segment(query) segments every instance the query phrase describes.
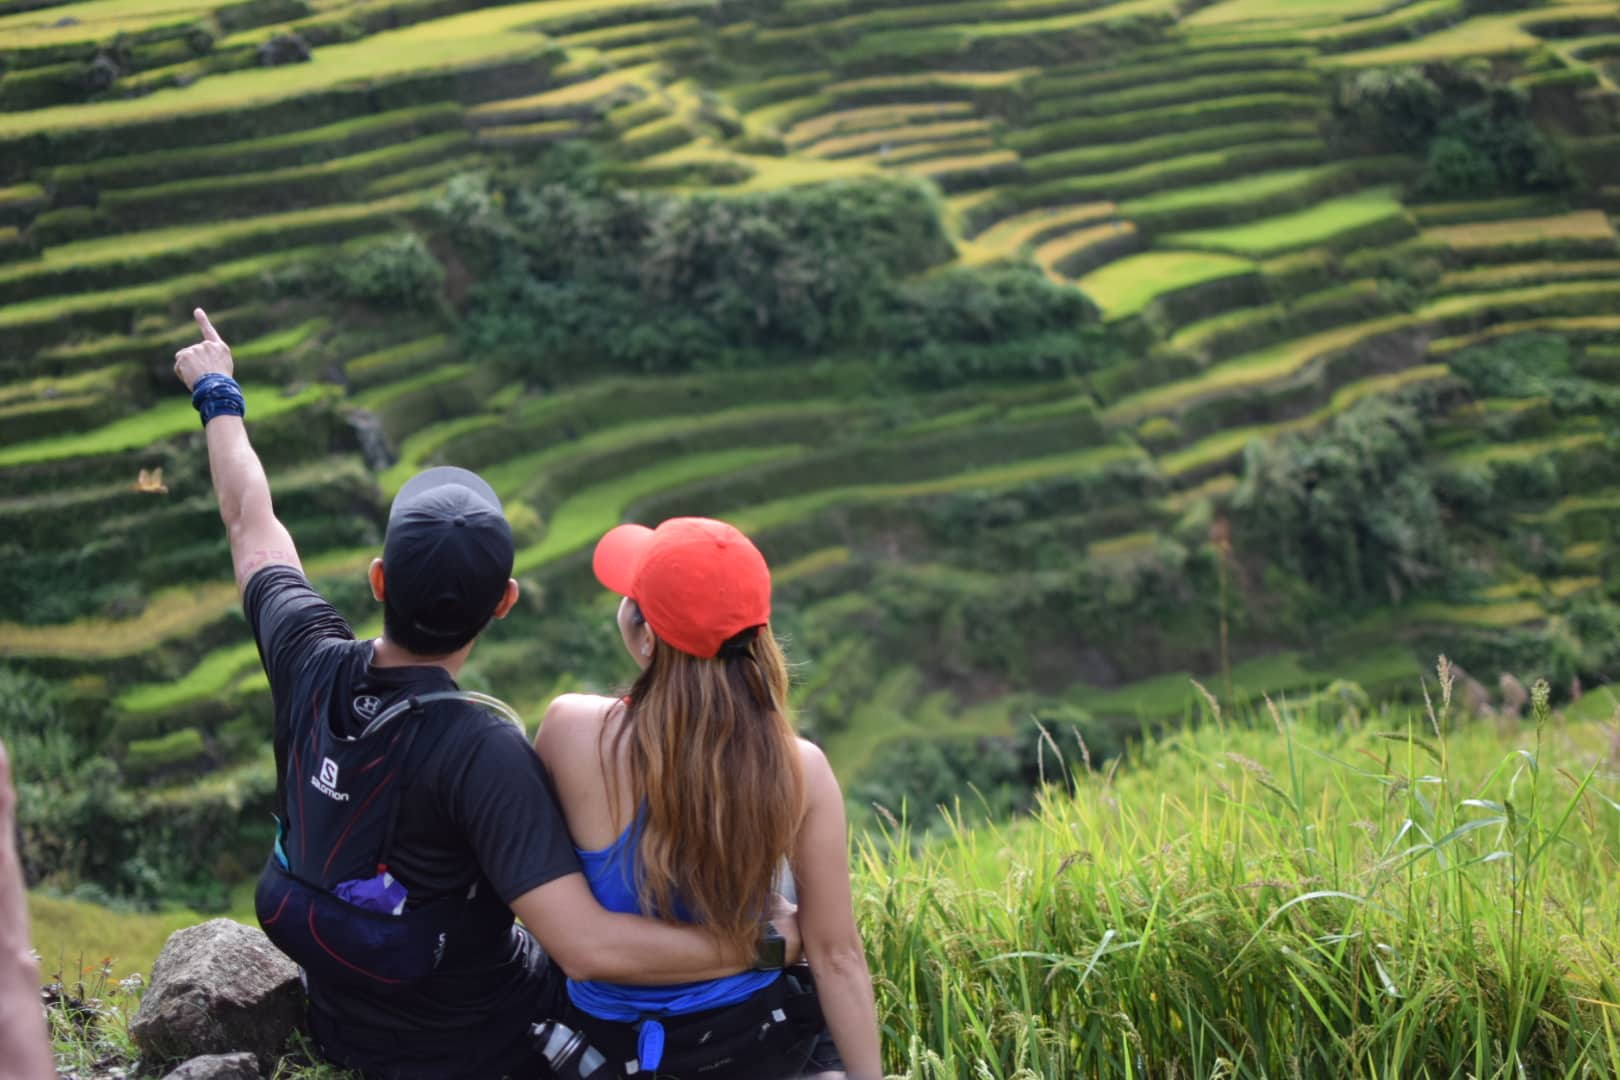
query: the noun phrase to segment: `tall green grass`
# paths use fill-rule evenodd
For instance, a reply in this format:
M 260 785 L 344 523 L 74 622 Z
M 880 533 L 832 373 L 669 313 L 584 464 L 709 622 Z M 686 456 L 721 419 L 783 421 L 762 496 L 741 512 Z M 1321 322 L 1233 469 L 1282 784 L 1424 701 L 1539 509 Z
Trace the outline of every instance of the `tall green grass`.
M 1446 685 L 1428 713 L 1328 716 L 1321 708 L 1275 710 L 1229 722 L 1219 716 L 1138 747 L 1121 767 L 1091 772 L 1073 734 L 1051 732 L 1048 770 L 1073 769 L 1072 792 L 1048 795 L 1033 820 L 966 830 L 959 807 L 949 837 L 919 848 L 904 825 L 858 843 L 857 907 L 878 982 L 888 1067 L 916 1080 L 964 1077 L 1576 1077 L 1620 1074 L 1620 875 L 1620 739 L 1612 727 L 1564 726 L 1547 712 L 1542 686 L 1534 719 L 1508 730 L 1452 721 Z
M 1071 731 L 1047 731 L 1041 748 L 1048 786 L 1033 817 L 970 829 L 958 804 L 945 834 L 922 842 L 884 807 L 889 826 L 854 841 L 855 904 L 877 988 L 887 1070 L 909 1080 L 1082 1077 L 1612 1077 L 1620 1074 L 1620 874 L 1620 727 L 1552 714 L 1538 685 L 1530 717 L 1485 721 L 1452 716 L 1450 670 L 1442 659 L 1440 681 L 1425 688 L 1426 709 L 1358 711 L 1352 694 L 1325 693 L 1298 707 L 1284 702 L 1229 717 L 1209 698 L 1201 721 L 1148 739 L 1105 768 L 1093 768 L 1082 737 Z M 88 906 L 33 897 L 36 942 L 51 958 L 115 954 L 108 970 L 139 970 L 186 913 L 119 916 L 116 942 Z

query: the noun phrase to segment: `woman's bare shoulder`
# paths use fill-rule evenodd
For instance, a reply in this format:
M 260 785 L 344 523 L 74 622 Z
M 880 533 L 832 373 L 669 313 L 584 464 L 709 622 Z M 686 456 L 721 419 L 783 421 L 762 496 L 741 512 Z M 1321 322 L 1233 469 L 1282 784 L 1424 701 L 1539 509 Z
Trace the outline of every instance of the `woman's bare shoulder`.
M 549 723 L 555 720 L 563 725 L 576 726 L 594 724 L 599 725 L 614 709 L 622 704 L 622 699 L 604 695 L 575 693 L 565 693 L 554 699 L 547 708 L 543 722 Z
M 841 800 L 842 796 L 837 779 L 830 763 L 821 747 L 807 739 L 798 738 L 798 746 L 805 784 L 807 803 L 812 807 L 819 801 L 830 799 Z
M 800 737 L 796 739 L 802 764 L 808 770 L 814 770 L 818 772 L 831 769 L 825 753 L 820 746 L 808 739 Z
M 612 714 L 621 703 L 619 699 L 601 695 L 571 693 L 561 695 L 552 701 L 544 714 L 535 742 L 542 755 L 549 760 L 555 756 L 570 755 L 586 747 L 594 748 L 597 740 Z

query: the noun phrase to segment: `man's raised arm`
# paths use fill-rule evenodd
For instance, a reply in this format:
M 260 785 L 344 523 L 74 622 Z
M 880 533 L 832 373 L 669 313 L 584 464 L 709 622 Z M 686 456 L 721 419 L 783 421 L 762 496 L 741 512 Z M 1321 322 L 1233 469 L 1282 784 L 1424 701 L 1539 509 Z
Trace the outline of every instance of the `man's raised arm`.
M 212 477 L 221 515 L 227 530 L 237 585 L 240 593 L 257 570 L 269 565 L 286 565 L 302 569 L 293 539 L 274 513 L 268 481 L 244 427 L 241 390 L 232 377 L 234 368 L 231 353 L 200 307 L 193 312 L 203 340 L 176 353 L 175 373 L 190 392 L 204 420 Z

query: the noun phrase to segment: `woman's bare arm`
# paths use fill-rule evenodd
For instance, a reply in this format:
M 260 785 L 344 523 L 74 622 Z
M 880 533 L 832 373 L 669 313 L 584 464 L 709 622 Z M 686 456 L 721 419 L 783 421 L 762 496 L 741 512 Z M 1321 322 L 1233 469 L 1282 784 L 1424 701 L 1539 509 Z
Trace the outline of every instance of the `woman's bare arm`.
M 818 997 L 831 1035 L 852 1079 L 875 1080 L 883 1076 L 874 994 L 863 943 L 854 917 L 850 881 L 847 825 L 841 789 L 824 753 L 809 743 L 801 743 L 807 794 L 807 812 L 798 837 L 793 866 L 798 888 L 799 927 L 817 987 Z

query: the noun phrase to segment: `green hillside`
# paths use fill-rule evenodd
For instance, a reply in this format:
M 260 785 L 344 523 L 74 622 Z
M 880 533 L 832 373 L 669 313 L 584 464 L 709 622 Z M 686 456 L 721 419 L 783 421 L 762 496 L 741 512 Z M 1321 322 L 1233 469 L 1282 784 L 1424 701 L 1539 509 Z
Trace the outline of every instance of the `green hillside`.
M 799 668 L 800 725 L 827 745 L 857 806 L 930 803 L 975 782 L 995 812 L 1025 804 L 1039 766 L 1035 718 L 1116 754 L 1143 723 L 1183 717 L 1188 674 L 1233 701 L 1347 681 L 1407 695 L 1420 660 L 1444 647 L 1478 678 L 1604 682 L 1620 655 L 1609 539 L 1620 516 L 1612 418 L 1620 389 L 1619 3 L 1452 0 L 881 0 L 544 0 L 479 7 L 476 0 L 0 1 L 0 671 L 27 701 L 0 731 L 37 755 L 36 869 L 52 887 L 220 905 L 262 843 L 269 701 L 232 587 L 198 432 L 168 368 L 201 304 L 235 347 L 255 437 L 308 569 L 366 632 L 376 628 L 363 580 L 391 493 L 415 467 L 449 461 L 485 470 L 513 510 L 527 601 L 476 653 L 469 678 L 534 716 L 558 690 L 622 679 L 608 606 L 590 581 L 585 552 L 612 523 L 684 513 L 724 514 L 755 534 L 779 571 L 779 619 Z M 155 467 L 168 491 L 135 490 L 137 472 Z

